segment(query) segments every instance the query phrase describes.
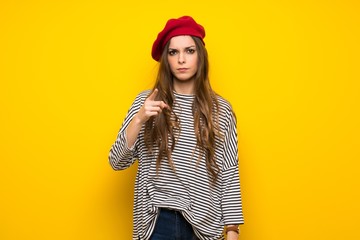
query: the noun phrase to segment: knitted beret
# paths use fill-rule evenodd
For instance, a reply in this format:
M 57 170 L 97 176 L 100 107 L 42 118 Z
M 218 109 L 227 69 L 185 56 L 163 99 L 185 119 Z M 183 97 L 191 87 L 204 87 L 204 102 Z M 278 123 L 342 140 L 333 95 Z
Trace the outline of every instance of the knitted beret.
M 166 24 L 164 28 L 158 35 L 152 46 L 152 58 L 157 61 L 159 61 L 165 46 L 170 39 L 175 36 L 184 35 L 188 35 L 192 36 L 199 37 L 205 45 L 203 39 L 205 36 L 205 29 L 200 24 L 196 23 L 192 17 L 188 16 L 183 16 L 176 19 L 169 19 Z

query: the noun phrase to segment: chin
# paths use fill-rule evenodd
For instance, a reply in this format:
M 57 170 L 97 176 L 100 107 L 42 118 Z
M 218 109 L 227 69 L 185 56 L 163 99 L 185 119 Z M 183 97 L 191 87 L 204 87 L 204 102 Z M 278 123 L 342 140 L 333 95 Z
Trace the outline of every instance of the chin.
M 183 76 L 175 76 L 175 77 L 178 81 L 187 82 L 185 81 L 190 81 L 194 79 L 194 75 L 190 76 L 186 76 L 182 75 Z
M 192 80 L 192 78 L 177 78 L 178 81 L 185 82 Z

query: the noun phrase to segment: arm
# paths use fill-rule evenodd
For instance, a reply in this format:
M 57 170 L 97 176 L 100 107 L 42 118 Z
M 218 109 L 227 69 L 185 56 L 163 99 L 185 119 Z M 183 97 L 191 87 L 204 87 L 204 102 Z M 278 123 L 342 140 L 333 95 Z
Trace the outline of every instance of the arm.
M 236 126 L 236 122 L 235 117 L 231 114 L 227 129 L 225 133 L 223 158 L 224 160 L 223 166 L 222 181 L 222 211 L 223 217 L 227 232 L 227 240 L 233 240 L 238 239 L 238 225 L 244 223 L 243 217 L 241 196 L 239 175 L 238 164 L 238 144 Z
M 110 151 L 109 156 L 109 160 L 110 164 L 114 170 L 121 170 L 126 168 L 130 166 L 134 161 L 137 157 L 136 152 L 136 144 L 138 137 L 140 131 L 144 123 L 152 116 L 156 116 L 161 113 L 162 109 L 168 106 L 162 101 L 154 101 L 158 91 L 156 88 L 153 93 L 145 100 L 144 104 L 141 103 L 142 99 L 138 96 L 135 100 L 130 109 L 125 119 L 122 127 L 119 132 L 118 136 Z
M 134 144 L 141 129 L 143 124 L 147 121 L 148 121 L 150 117 L 159 115 L 162 111 L 162 109 L 167 108 L 169 106 L 162 101 L 155 101 L 158 91 L 156 88 L 146 100 L 143 105 L 134 117 L 126 130 L 127 139 L 128 146 L 132 146 Z
M 239 229 L 239 225 L 228 225 L 226 226 L 225 226 L 227 238 L 225 239 L 230 240 L 238 240 L 240 231 Z

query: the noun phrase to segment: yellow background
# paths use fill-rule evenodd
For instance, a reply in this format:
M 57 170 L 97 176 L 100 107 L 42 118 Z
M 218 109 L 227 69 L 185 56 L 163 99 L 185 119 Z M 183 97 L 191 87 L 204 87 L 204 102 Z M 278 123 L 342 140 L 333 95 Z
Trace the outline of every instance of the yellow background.
M 168 18 L 191 15 L 207 29 L 205 41 L 210 56 L 211 78 L 214 89 L 232 103 L 238 119 L 241 183 L 246 224 L 242 226 L 240 240 L 319 240 L 360 239 L 359 225 L 360 205 L 359 181 L 360 139 L 359 115 L 360 93 L 360 3 L 354 0 L 306 1 L 257 0 L 253 1 L 162 1 L 158 0 L 148 1 L 25 1 L 0 1 L 0 145 L 0 239 L 85 239 L 104 240 L 131 239 L 133 188 L 136 166 L 121 172 L 114 172 L 108 164 L 108 153 L 129 107 L 138 92 L 152 87 L 157 66 L 150 56 L 152 43 Z

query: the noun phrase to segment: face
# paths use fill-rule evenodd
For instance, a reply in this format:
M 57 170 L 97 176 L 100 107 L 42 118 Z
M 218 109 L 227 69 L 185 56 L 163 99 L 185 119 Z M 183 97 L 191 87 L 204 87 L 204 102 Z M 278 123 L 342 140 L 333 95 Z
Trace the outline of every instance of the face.
M 198 68 L 198 56 L 196 46 L 194 41 L 191 36 L 185 35 L 187 36 L 176 36 L 170 39 L 169 47 L 167 56 L 171 71 L 174 76 L 174 81 L 179 81 L 184 82 L 189 81 L 193 81 L 193 77 L 196 73 Z

